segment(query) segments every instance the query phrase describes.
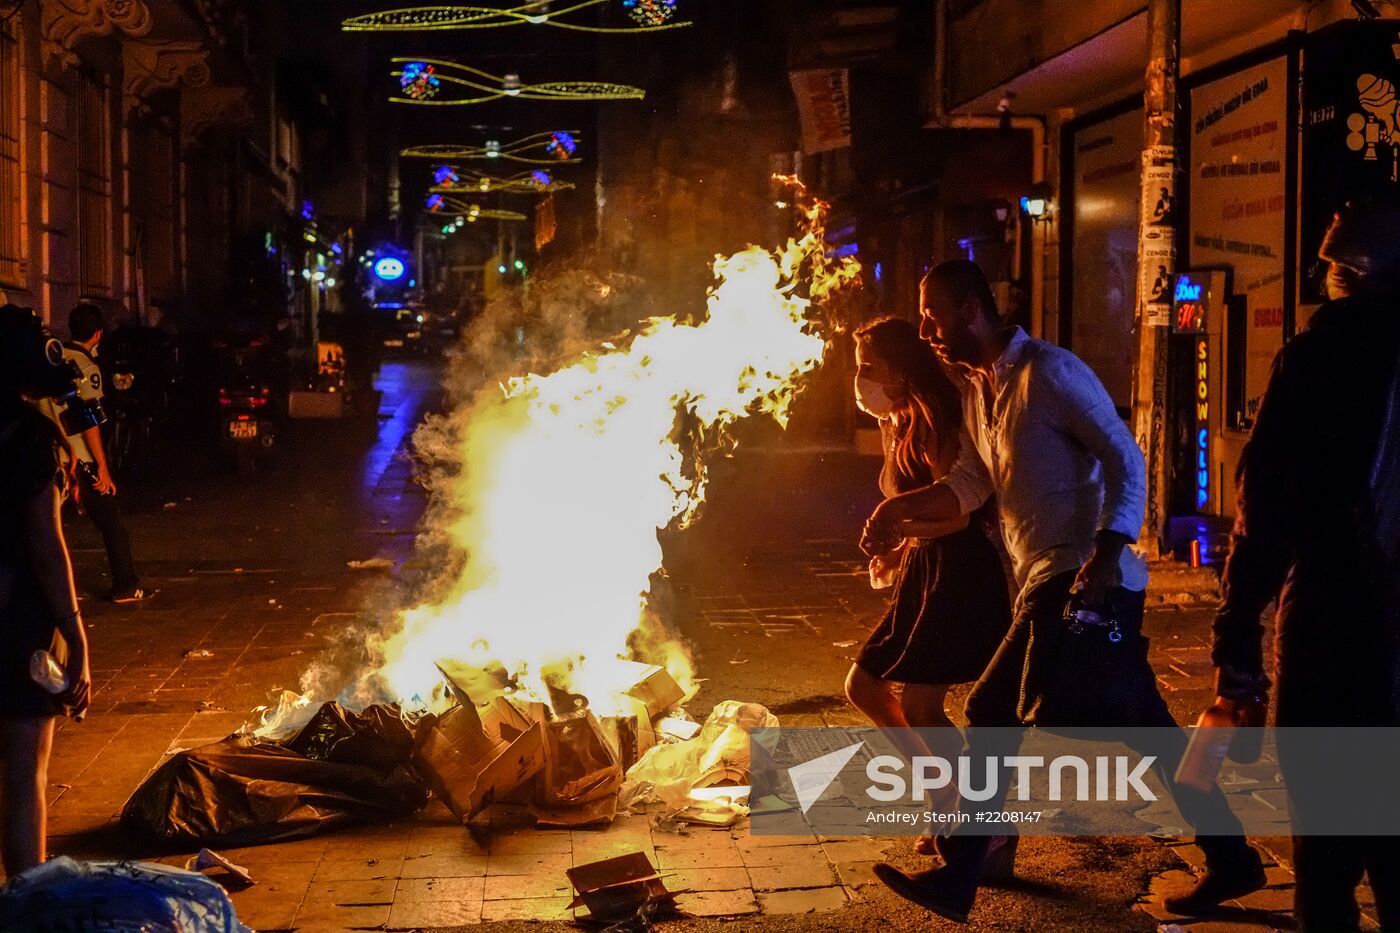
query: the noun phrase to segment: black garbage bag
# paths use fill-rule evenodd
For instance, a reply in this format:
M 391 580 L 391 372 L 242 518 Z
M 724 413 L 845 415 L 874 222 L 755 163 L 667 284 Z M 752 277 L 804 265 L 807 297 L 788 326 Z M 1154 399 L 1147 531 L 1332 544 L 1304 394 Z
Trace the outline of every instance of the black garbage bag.
M 398 707 L 375 704 L 358 713 L 346 710 L 337 703 L 324 703 L 316 714 L 297 734 L 283 743 L 288 748 L 309 759 L 364 765 L 387 771 L 407 763 L 412 753 L 414 740 L 412 734 L 402 719 Z
M 349 713 L 329 702 L 301 732 L 283 744 L 241 735 L 175 755 L 158 768 L 133 794 L 122 810 L 122 826 L 141 836 L 175 844 L 243 846 L 300 838 L 345 825 L 411 815 L 426 804 L 429 792 L 407 765 L 412 739 L 393 707 L 371 707 L 361 714 Z

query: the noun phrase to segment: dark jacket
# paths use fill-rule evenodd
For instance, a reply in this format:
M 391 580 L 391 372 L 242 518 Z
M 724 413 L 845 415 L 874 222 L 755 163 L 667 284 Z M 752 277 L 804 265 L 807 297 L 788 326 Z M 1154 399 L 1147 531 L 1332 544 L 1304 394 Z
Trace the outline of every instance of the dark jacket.
M 1279 354 L 1238 470 L 1236 518 L 1232 548 L 1222 579 L 1223 601 L 1214 624 L 1213 661 L 1248 672 L 1262 672 L 1262 611 L 1276 596 L 1279 602 L 1275 650 L 1279 688 L 1279 725 L 1380 724 L 1391 719 L 1391 657 L 1367 539 L 1371 479 L 1400 348 L 1400 292 L 1354 296 L 1323 304 L 1309 323 Z

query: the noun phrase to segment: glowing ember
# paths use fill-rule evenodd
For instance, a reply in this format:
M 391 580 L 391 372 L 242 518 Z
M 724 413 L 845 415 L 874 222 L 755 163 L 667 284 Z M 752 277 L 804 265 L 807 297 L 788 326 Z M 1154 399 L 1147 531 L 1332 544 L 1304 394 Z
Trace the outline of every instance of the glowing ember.
M 387 693 L 409 710 L 440 705 L 442 677 L 434 664 L 442 659 L 477 668 L 504 668 L 520 692 L 547 700 L 546 683 L 585 696 L 599 716 L 622 709 L 616 698 L 636 681 L 637 660 L 661 664 L 686 688 L 692 679 L 684 650 L 643 631 L 651 576 L 663 563 L 657 531 L 691 519 L 704 496 L 704 471 L 691 465 L 676 440 L 679 411 L 709 432 L 764 411 L 784 425 L 800 380 L 821 361 L 825 344 L 807 317 L 811 302 L 859 273 L 855 259 L 824 256 L 820 203 L 806 211 L 807 231 L 775 253 L 755 247 L 716 260 L 707 318 L 695 324 L 653 317 L 624 345 L 606 345 L 547 375 L 527 374 L 476 400 L 454 439 L 461 470 L 439 496 L 447 502 L 452 543 L 467 556 L 459 577 L 432 602 L 403 611 L 395 634 L 370 641 L 371 655 L 380 668 L 357 692 Z

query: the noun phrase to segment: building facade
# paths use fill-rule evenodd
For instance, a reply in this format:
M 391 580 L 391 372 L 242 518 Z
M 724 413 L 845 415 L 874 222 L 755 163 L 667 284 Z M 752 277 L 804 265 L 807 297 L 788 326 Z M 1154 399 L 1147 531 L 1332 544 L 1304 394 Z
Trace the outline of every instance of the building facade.
M 945 120 L 999 119 L 1038 124 L 1048 208 L 1037 227 L 1031 264 L 1043 286 L 1033 292 L 1032 330 L 1073 350 L 1094 368 L 1125 415 L 1132 397 L 1138 291 L 1170 289 L 1197 317 L 1170 325 L 1168 395 L 1170 513 L 1203 529 L 1222 527 L 1233 511 L 1235 469 L 1278 350 L 1320 304 L 1316 251 L 1330 215 L 1346 198 L 1398 183 L 1395 85 L 1400 79 L 1400 32 L 1395 21 L 1361 18 L 1345 0 L 1238 0 L 1229 4 L 1182 0 L 1176 178 L 1143 194 L 1143 76 L 1148 56 L 1145 2 L 1106 0 L 1090 4 L 1056 0 L 940 0 L 936 13 L 944 28 L 931 84 Z M 1167 215 L 1179 278 L 1139 282 L 1139 221 Z
M 305 175 L 306 137 L 314 116 L 279 92 L 279 42 L 276 9 L 265 4 L 202 0 L 24 0 L 0 13 L 0 287 L 9 301 L 33 306 L 61 332 L 69 309 L 80 300 L 98 303 L 116 320 L 206 329 L 246 316 L 295 316 L 323 298 L 324 285 L 302 273 L 350 221 L 341 215 L 331 236 L 315 228 L 312 189 Z

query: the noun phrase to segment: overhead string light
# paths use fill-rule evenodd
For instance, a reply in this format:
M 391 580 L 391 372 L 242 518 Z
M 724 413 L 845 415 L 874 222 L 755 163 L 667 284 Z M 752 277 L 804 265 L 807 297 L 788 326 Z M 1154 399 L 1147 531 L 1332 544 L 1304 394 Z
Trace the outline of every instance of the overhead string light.
M 480 146 L 468 144 L 436 144 L 408 147 L 400 151 L 400 156 L 443 160 L 505 160 L 534 165 L 573 164 L 582 160 L 573 156 L 577 148 L 578 131 L 560 131 L 535 134 L 507 143 L 491 140 Z
M 441 166 L 434 174 L 435 185 L 429 191 L 437 194 L 471 192 L 498 193 L 544 193 L 572 189 L 576 186 L 570 182 L 559 180 L 543 170 L 524 172 L 508 177 L 498 177 L 475 171 L 461 169 L 455 166 Z M 444 167 L 451 171 L 451 177 L 443 181 L 436 180 Z
M 430 212 L 439 213 L 455 213 L 459 215 L 459 220 L 465 222 L 474 222 L 482 220 L 523 221 L 528 219 L 526 214 L 514 211 L 482 208 L 477 204 L 458 198 L 439 195 L 430 195 L 425 205 Z
M 620 6 L 634 24 L 626 26 L 600 26 L 569 20 L 570 15 L 589 8 L 607 5 L 620 0 L 583 0 L 557 10 L 553 9 L 551 0 L 533 0 L 511 8 L 499 9 L 477 6 L 442 5 L 404 8 L 374 12 L 348 18 L 341 23 L 343 31 L 439 31 L 537 25 L 546 25 L 574 31 L 610 34 L 639 34 L 689 26 L 692 22 L 675 19 L 677 0 L 621 0 Z
M 521 83 L 519 75 L 513 73 L 499 76 L 455 62 L 427 59 L 395 58 L 390 62 L 403 66 L 391 74 L 399 80 L 403 96 L 390 98 L 395 102 L 409 104 L 447 106 L 475 104 L 509 98 L 532 100 L 573 101 L 643 99 L 646 93 L 643 89 L 627 85 L 590 81 L 549 82 L 529 85 Z M 438 92 L 445 85 L 466 89 L 465 93 L 479 92 L 479 96 L 439 99 Z M 430 85 L 430 90 L 424 90 L 424 84 Z

